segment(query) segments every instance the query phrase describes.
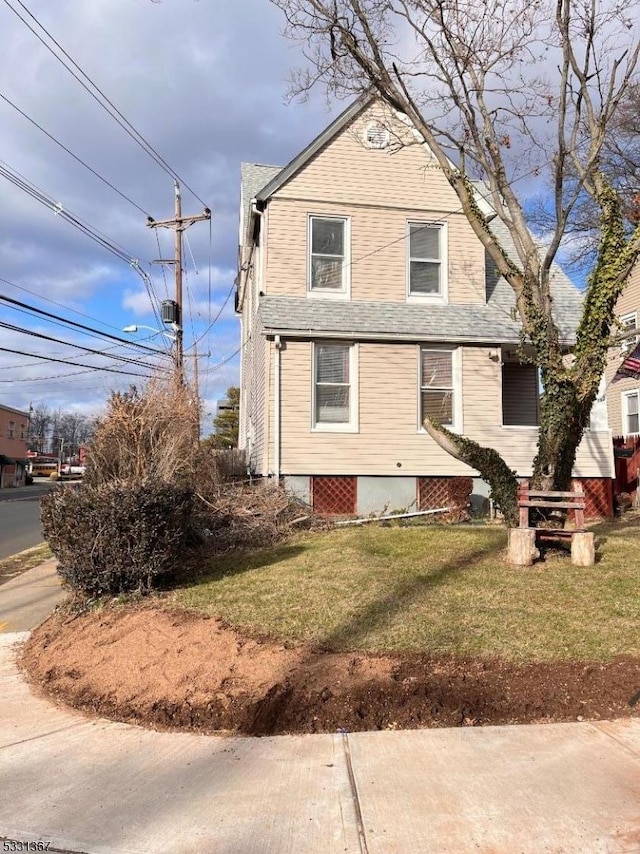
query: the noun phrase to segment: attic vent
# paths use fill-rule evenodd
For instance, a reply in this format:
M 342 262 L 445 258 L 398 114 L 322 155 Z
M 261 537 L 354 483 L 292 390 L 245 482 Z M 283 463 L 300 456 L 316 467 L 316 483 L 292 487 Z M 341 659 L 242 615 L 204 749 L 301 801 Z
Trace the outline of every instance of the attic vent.
M 381 122 L 374 122 L 367 127 L 366 132 L 366 143 L 369 148 L 376 149 L 385 149 L 389 144 L 389 131 Z

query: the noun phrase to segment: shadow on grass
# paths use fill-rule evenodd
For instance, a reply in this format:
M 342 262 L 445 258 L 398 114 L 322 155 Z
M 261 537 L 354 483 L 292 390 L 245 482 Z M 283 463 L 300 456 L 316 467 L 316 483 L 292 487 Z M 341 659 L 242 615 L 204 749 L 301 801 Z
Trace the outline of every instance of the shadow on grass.
M 289 674 L 283 682 L 273 686 L 265 696 L 255 704 L 246 725 L 247 733 L 253 735 L 266 735 L 286 731 L 287 725 L 298 713 L 297 705 L 304 701 L 309 673 L 322 659 L 328 651 L 358 651 L 358 646 L 371 630 L 382 626 L 410 607 L 415 600 L 445 584 L 451 576 L 476 564 L 491 556 L 498 556 L 504 549 L 503 545 L 490 544 L 462 558 L 446 562 L 427 575 L 409 578 L 394 585 L 387 594 L 362 609 L 356 617 L 323 636 L 301 661 L 295 671 Z
M 303 545 L 285 543 L 271 548 L 265 547 L 255 551 L 237 551 L 220 555 L 212 554 L 205 549 L 194 558 L 191 565 L 186 567 L 170 586 L 188 589 L 254 570 L 264 568 L 296 557 L 309 550 Z

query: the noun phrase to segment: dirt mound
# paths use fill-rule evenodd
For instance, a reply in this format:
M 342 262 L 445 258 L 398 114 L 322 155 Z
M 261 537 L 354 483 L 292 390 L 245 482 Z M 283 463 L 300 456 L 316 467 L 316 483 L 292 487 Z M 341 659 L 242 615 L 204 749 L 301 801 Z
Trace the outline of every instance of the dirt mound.
M 174 613 L 148 606 L 89 613 L 68 621 L 55 616 L 30 636 L 20 662 L 31 679 L 46 691 L 76 707 L 117 720 L 161 728 L 178 728 L 206 732 L 225 730 L 251 735 L 495 724 L 621 717 L 640 713 L 640 661 L 623 657 L 607 664 L 579 662 L 517 664 L 501 660 L 478 661 L 410 655 L 374 655 L 359 653 L 329 653 L 303 646 L 290 647 L 265 639 L 247 638 L 215 619 L 188 613 Z

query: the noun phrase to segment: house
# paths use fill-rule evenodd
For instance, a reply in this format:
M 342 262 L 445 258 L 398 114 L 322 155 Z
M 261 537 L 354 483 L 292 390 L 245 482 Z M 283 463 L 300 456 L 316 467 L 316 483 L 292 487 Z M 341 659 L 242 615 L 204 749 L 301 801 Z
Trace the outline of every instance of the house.
M 27 460 L 27 443 L 29 427 L 29 413 L 0 405 L 0 488 L 21 486 L 25 485 L 25 479 Z
M 511 287 L 498 277 L 431 152 L 415 138 L 410 127 L 372 97 L 355 101 L 285 168 L 243 163 L 236 304 L 242 327 L 240 441 L 255 476 L 277 478 L 318 512 L 367 514 L 384 510 L 437 508 L 469 497 L 477 505 L 488 495 L 488 487 L 475 472 L 443 451 L 420 426 L 427 412 L 456 431 L 499 450 L 521 478 L 531 476 L 537 438 L 539 384 L 536 367 L 519 362 L 519 330 Z M 612 449 L 605 418 L 599 429 L 588 430 L 576 456 L 575 476 L 587 489 L 590 516 L 611 513 Z M 554 305 L 564 342 L 569 350 L 581 307 L 580 295 L 560 270 L 554 270 Z M 477 201 L 489 215 L 492 210 L 477 187 Z M 494 227 L 508 246 L 506 230 L 498 223 Z
M 640 435 L 640 378 L 615 378 L 616 372 L 624 360 L 634 349 L 640 341 L 640 331 L 638 336 L 625 338 L 616 346 L 611 349 L 605 373 L 605 385 L 608 420 L 613 436 L 626 438 Z M 639 328 L 640 298 L 640 264 L 636 264 L 616 305 L 616 316 L 621 327 L 620 335 Z

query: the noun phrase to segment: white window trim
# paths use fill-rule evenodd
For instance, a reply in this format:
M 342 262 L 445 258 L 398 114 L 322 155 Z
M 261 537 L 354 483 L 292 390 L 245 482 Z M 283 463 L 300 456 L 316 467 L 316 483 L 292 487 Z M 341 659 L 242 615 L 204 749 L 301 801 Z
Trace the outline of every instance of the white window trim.
M 312 361 L 311 370 L 312 389 L 311 398 L 311 432 L 328 433 L 359 433 L 359 396 L 358 367 L 359 363 L 358 344 L 345 341 L 338 341 L 329 339 L 312 343 L 311 350 Z M 349 385 L 350 389 L 349 400 L 349 422 L 345 423 L 316 422 L 316 346 L 321 345 L 333 345 L 331 344 L 349 346 Z
M 631 328 L 631 323 L 628 321 L 633 321 L 633 327 L 638 331 L 637 314 L 636 310 L 622 315 L 618 318 L 620 326 L 625 329 Z M 631 352 L 637 345 L 640 339 L 640 330 L 639 334 L 632 338 L 631 337 L 622 341 L 620 345 L 620 350 L 621 354 L 625 355 Z
M 640 435 L 640 389 L 634 389 L 632 390 L 621 392 L 621 404 L 623 436 L 626 437 Z M 628 402 L 629 398 L 635 396 L 638 398 L 639 420 L 639 432 L 631 432 L 627 430 L 628 424 Z
M 446 222 L 433 222 L 416 219 L 406 220 L 406 258 L 405 262 L 406 272 L 405 276 L 406 280 L 405 288 L 407 302 L 444 304 L 448 303 L 448 228 Z M 410 288 L 410 265 L 411 259 L 410 236 L 410 225 L 426 225 L 434 227 L 438 227 L 440 240 L 440 254 L 441 290 L 440 294 L 412 294 Z
M 421 354 L 423 350 L 436 351 L 449 351 L 452 355 L 452 386 L 454 398 L 452 411 L 453 423 L 450 427 L 445 427 L 453 432 L 463 434 L 463 401 L 462 396 L 463 392 L 462 373 L 462 348 L 444 345 L 426 343 L 417 346 L 417 433 L 427 435 L 427 430 L 422 426 L 421 411 L 422 376 L 422 361 Z
M 312 298 L 346 300 L 350 300 L 351 292 L 350 270 L 351 240 L 351 224 L 350 217 L 341 215 L 309 213 L 307 219 L 307 296 Z M 338 220 L 344 222 L 344 254 L 342 272 L 342 288 L 338 290 L 326 288 L 311 288 L 312 258 L 312 223 L 313 219 Z

